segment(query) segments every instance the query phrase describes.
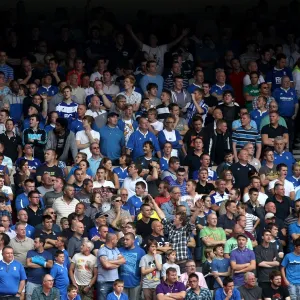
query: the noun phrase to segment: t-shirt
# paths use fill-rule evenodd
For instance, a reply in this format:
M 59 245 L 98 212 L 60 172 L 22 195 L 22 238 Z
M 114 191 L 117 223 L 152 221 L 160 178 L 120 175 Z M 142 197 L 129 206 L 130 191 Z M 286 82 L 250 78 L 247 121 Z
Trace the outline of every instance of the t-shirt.
M 76 141 L 80 141 L 80 144 L 85 144 L 89 143 L 89 139 L 85 131 L 86 130 L 82 130 L 76 133 Z M 87 147 L 83 149 L 79 149 L 81 150 L 79 151 L 87 154 L 87 159 L 90 159 L 92 155 L 90 149 L 90 147 Z M 96 130 L 91 130 L 91 134 L 93 138 L 94 139 L 98 139 L 96 140 L 100 141 L 100 133 L 95 131 Z
M 242 299 L 253 300 L 261 299 L 262 297 L 262 288 L 256 286 L 253 288 L 249 288 L 249 289 L 244 286 L 242 286 L 238 288 L 239 292 L 240 292 L 241 296 Z
M 27 278 L 29 282 L 37 284 L 42 284 L 42 278 L 46 273 L 47 275 L 48 271 L 46 268 L 42 267 L 43 268 L 27 268 L 27 274 L 28 278 Z M 27 254 L 27 258 L 40 257 L 44 258 L 46 261 L 51 260 L 52 262 L 52 257 L 51 253 L 45 250 L 41 253 L 38 253 L 38 252 L 34 250 L 30 250 Z
M 92 254 L 91 254 L 87 256 L 82 254 L 82 253 L 78 253 L 73 256 L 71 262 L 75 264 L 74 276 L 75 280 L 78 285 L 83 285 L 85 286 L 89 284 L 93 276 L 94 268 L 97 267 L 97 261 L 96 257 Z
M 110 269 L 112 270 L 104 269 L 103 267 L 100 260 L 101 257 L 106 257 L 108 261 L 112 260 L 116 260 L 119 258 L 120 252 L 117 248 L 110 249 L 105 244 L 104 246 L 100 248 L 97 254 L 97 259 L 98 273 L 97 282 L 102 282 L 107 281 L 111 282 L 119 278 L 118 271 L 118 269 Z
M 221 273 L 228 272 L 228 269 L 230 265 L 230 260 L 227 258 L 221 258 L 223 259 L 218 258 L 214 258 L 212 262 L 211 267 L 212 271 L 215 272 Z M 215 288 L 219 288 L 221 287 L 217 281 L 215 281 L 213 287 Z M 220 278 L 223 282 L 224 277 L 225 276 L 220 276 Z
M 145 288 L 156 288 L 159 283 L 160 283 L 161 272 L 159 270 L 155 270 L 143 277 L 142 283 L 142 287 Z M 147 271 L 147 269 L 152 268 L 156 266 L 154 258 L 152 255 L 147 254 L 143 256 L 140 262 L 139 267 L 144 267 Z M 156 254 L 156 259 L 161 265 L 162 261 L 162 258 L 160 254 Z
M 133 249 L 129 249 L 121 247 L 119 250 L 124 257 L 126 261 L 127 262 L 119 267 L 119 271 L 120 279 L 124 280 L 124 287 L 127 288 L 132 288 L 136 287 L 140 285 L 141 277 L 141 271 L 140 266 L 139 268 L 141 258 L 146 254 L 144 250 L 142 248 L 138 247 L 134 247 Z
M 161 276 L 164 277 L 166 276 L 166 273 L 167 269 L 171 267 L 176 269 L 177 273 L 177 275 L 179 278 L 181 274 L 180 269 L 180 268 L 177 264 L 173 263 L 164 263 L 162 267 L 162 269 Z
M 167 44 L 158 46 L 154 48 L 147 45 L 143 44 L 142 49 L 143 52 L 146 52 L 147 58 L 147 60 L 155 60 L 157 64 L 157 72 L 158 74 L 162 74 L 163 73 L 164 65 L 164 56 L 167 51 L 168 51 L 168 47 Z
M 292 252 L 287 254 L 286 254 L 281 264 L 285 268 L 287 280 L 292 284 L 295 285 L 299 285 L 300 283 L 300 279 L 299 275 L 300 273 L 300 256 L 294 254 L 296 253 Z
M 36 176 L 41 176 L 46 173 L 50 175 L 50 176 L 57 177 L 64 177 L 63 174 L 62 169 L 57 166 L 55 166 L 49 167 L 45 164 L 37 168 L 36 172 Z
M 280 286 L 278 289 L 273 289 L 270 284 L 270 286 L 268 287 L 263 289 L 263 298 L 269 298 L 272 300 L 283 300 L 290 296 L 288 289 L 285 287 Z

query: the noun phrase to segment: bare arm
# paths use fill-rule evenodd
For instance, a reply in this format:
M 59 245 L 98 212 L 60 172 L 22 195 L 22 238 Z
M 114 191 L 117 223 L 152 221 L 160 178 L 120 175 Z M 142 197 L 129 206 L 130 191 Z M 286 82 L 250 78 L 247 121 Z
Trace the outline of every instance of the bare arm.
M 74 275 L 75 265 L 72 261 L 69 268 L 69 276 L 73 285 L 76 285 L 74 286 L 78 287 L 76 283 Z
M 259 160 L 261 155 L 261 151 L 262 147 L 261 143 L 257 143 L 256 146 L 256 159 L 258 159 Z
M 233 142 L 232 145 L 233 151 L 235 162 L 238 162 L 238 159 L 236 146 L 236 142 Z
M 179 37 L 168 44 L 167 43 L 167 47 L 168 51 L 170 49 L 180 42 L 184 36 L 185 36 L 189 33 L 189 29 L 184 29 L 182 32 L 182 33 Z

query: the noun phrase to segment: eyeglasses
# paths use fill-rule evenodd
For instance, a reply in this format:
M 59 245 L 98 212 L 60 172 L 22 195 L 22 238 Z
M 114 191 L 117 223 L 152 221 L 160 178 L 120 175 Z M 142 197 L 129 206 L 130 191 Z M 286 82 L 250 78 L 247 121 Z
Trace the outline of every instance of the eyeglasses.
M 128 194 L 121 194 L 121 196 L 128 196 Z
M 99 149 L 99 147 L 92 147 L 92 149 Z
M 116 200 L 113 202 L 121 202 L 121 200 Z
M 195 267 L 197 266 L 195 265 L 189 265 L 191 266 L 186 266 L 186 268 Z

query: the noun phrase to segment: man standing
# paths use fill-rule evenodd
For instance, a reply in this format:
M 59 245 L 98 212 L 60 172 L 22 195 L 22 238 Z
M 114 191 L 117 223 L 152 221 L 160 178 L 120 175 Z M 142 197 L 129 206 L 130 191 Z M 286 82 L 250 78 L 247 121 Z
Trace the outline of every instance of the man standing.
M 73 235 L 69 240 L 68 242 L 68 246 L 67 250 L 69 254 L 69 257 L 72 258 L 75 254 L 80 252 L 81 250 L 83 239 L 84 227 L 83 223 L 78 221 L 75 226 L 75 231 Z
M 52 256 L 49 252 L 44 250 L 45 239 L 41 237 L 36 237 L 34 240 L 34 250 L 28 251 L 26 259 L 27 273 L 28 278 L 26 285 L 26 299 L 30 300 L 34 289 L 42 285 L 42 277 L 50 271 L 46 269 L 51 269 L 53 265 L 53 261 Z
M 107 125 L 101 127 L 99 132 L 101 137 L 100 142 L 100 146 L 101 152 L 105 157 L 109 157 L 112 161 L 113 165 L 119 164 L 118 163 L 118 161 L 122 154 L 122 151 L 125 146 L 125 138 L 123 132 L 119 129 L 117 125 L 119 116 L 117 113 L 111 112 L 108 114 Z
M 4 73 L 5 82 L 8 84 L 14 79 L 14 72 L 13 68 L 6 64 L 8 57 L 6 51 L 1 50 L 0 53 L 0 71 Z
M 46 192 L 44 196 L 43 197 L 43 201 L 46 208 L 52 208 L 52 206 L 56 199 L 63 196 L 64 179 L 61 177 L 55 177 L 53 185 L 53 191 Z
M 235 185 L 236 187 L 241 189 L 241 192 L 243 192 L 244 188 L 248 186 L 250 182 L 248 175 L 249 171 L 254 171 L 255 169 L 253 166 L 248 163 L 249 157 L 248 151 L 242 149 L 238 154 L 238 162 L 235 163 L 231 165 L 230 169 L 232 172 L 233 176 L 235 179 Z
M 119 248 L 120 253 L 122 254 L 127 263 L 120 266 L 119 270 L 120 278 L 124 281 L 124 285 L 125 289 L 124 291 L 128 296 L 129 299 L 139 299 L 141 290 L 140 291 L 141 271 L 139 265 L 142 257 L 146 254 L 144 250 L 134 244 L 135 240 L 135 237 L 133 233 L 126 233 L 124 236 L 124 247 Z
M 55 128 L 48 133 L 48 138 L 46 146 L 46 149 L 55 149 L 57 154 L 57 160 L 66 162 L 67 161 L 69 157 L 69 153 L 71 153 L 74 161 L 78 151 L 77 149 L 74 132 L 73 134 L 68 128 L 68 123 L 67 119 L 61 118 L 57 118 L 56 121 Z
M 7 296 L 4 298 L 8 300 L 11 299 L 20 299 L 23 290 L 25 286 L 25 280 L 27 279 L 24 267 L 23 268 L 22 264 L 14 259 L 14 251 L 11 246 L 5 246 L 2 251 L 3 258 L 0 262 L 0 298 Z
M 34 191 L 32 191 L 28 193 L 29 204 L 25 209 L 28 215 L 28 224 L 29 224 L 34 227 L 42 222 L 43 209 L 41 208 L 40 199 L 40 195 L 38 191 L 36 190 Z
M 126 263 L 125 259 L 118 249 L 116 248 L 118 240 L 116 234 L 108 233 L 106 237 L 106 242 L 104 246 L 100 248 L 97 254 L 98 277 L 97 278 L 97 294 L 98 300 L 105 300 L 108 294 L 112 292 L 114 279 L 115 280 L 119 278 L 118 272 L 118 268 L 122 265 Z
M 233 250 L 231 253 L 230 258 L 230 264 L 233 271 L 233 276 L 234 282 L 236 286 L 241 286 L 243 283 L 244 279 L 243 277 L 246 272 L 248 272 L 252 271 L 256 269 L 256 264 L 255 255 L 253 251 L 254 250 L 249 250 L 246 246 L 248 239 L 248 237 L 244 234 L 238 234 L 237 236 L 238 248 Z
M 99 143 L 95 142 L 90 144 L 90 151 L 92 155 L 88 160 L 89 164 L 90 164 L 90 168 L 92 172 L 93 178 L 96 174 L 97 170 L 99 166 L 103 156 L 100 151 L 100 148 Z M 103 136 L 104 135 L 100 134 L 102 141 Z
M 300 256 L 300 240 L 298 237 L 298 239 L 294 241 L 294 251 L 285 255 L 281 264 L 281 275 L 283 279 L 284 284 L 287 286 L 292 300 L 297 300 L 300 296 L 300 276 L 299 272 Z
M 69 122 L 69 124 L 74 120 L 77 114 L 77 112 L 78 104 L 72 100 L 72 88 L 69 86 L 67 86 L 63 88 L 63 93 L 64 97 L 63 101 L 59 103 L 56 107 L 56 110 L 60 118 L 61 117 L 67 119 Z
M 186 300 L 202 299 L 213 300 L 212 295 L 209 289 L 208 288 L 204 288 L 199 286 L 199 278 L 197 274 L 193 273 L 191 274 L 190 274 L 188 278 L 188 282 L 190 289 L 187 291 L 185 299 Z
M 42 163 L 44 160 L 44 149 L 46 145 L 47 141 L 47 134 L 45 130 L 39 128 L 40 120 L 40 119 L 39 115 L 31 115 L 30 118 L 30 128 L 24 130 L 23 133 L 23 145 L 29 144 L 29 145 L 33 146 L 35 158 L 39 159 Z
M 294 137 L 294 123 L 298 113 L 299 107 L 297 93 L 295 89 L 291 88 L 291 79 L 287 76 L 282 76 L 281 87 L 274 90 L 273 95 L 278 105 L 278 111 L 280 115 L 285 119 L 289 133 L 289 148 L 292 149 Z
M 257 272 L 258 274 L 258 282 L 259 286 L 263 289 L 269 287 L 269 277 L 270 273 L 274 270 L 278 270 L 280 264 L 280 260 L 279 258 L 277 249 L 270 243 L 272 239 L 272 234 L 268 229 L 263 232 L 262 240 L 263 239 L 262 243 L 255 248 L 256 263 L 258 268 Z
M 81 299 L 86 300 L 93 300 L 93 287 L 96 281 L 97 277 L 97 260 L 95 256 L 90 252 L 94 249 L 94 244 L 90 241 L 84 241 L 81 246 L 80 253 L 78 253 L 73 256 L 69 270 L 69 275 L 73 285 L 78 288 L 78 292 L 81 297 Z
M 74 198 L 75 190 L 73 186 L 68 184 L 64 186 L 63 192 L 63 196 L 55 200 L 52 207 L 57 215 L 57 219 L 56 222 L 59 226 L 60 225 L 60 221 L 62 217 L 68 217 L 69 214 L 75 211 L 76 204 L 80 202 L 78 200 Z
M 135 187 L 137 182 L 139 181 L 143 181 L 146 185 L 146 190 L 148 190 L 148 186 L 147 184 L 139 175 L 142 171 L 142 166 L 138 165 L 132 162 L 128 168 L 128 177 L 125 178 L 123 184 L 123 188 L 127 189 L 128 193 L 128 198 L 129 198 L 135 195 Z
M 133 160 L 134 160 L 144 154 L 143 147 L 145 141 L 151 141 L 153 144 L 158 158 L 161 158 L 161 153 L 159 144 L 156 137 L 153 133 L 148 130 L 150 125 L 147 119 L 143 117 L 142 117 L 140 118 L 139 119 L 139 127 L 136 131 L 132 133 L 127 144 L 126 149 L 127 154 L 130 155 L 131 153 Z

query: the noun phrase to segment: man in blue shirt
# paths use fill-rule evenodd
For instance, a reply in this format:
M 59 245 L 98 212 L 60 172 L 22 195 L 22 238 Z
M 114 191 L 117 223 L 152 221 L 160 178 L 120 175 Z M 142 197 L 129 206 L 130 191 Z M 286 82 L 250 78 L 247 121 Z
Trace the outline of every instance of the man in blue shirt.
M 43 276 L 47 274 L 49 271 L 48 269 L 52 268 L 53 264 L 52 256 L 50 252 L 44 250 L 45 239 L 41 237 L 36 237 L 34 240 L 34 250 L 29 250 L 27 254 L 26 260 L 27 272 L 28 278 L 26 286 L 26 299 L 31 300 L 31 298 L 34 288 L 38 287 L 42 285 L 42 280 Z
M 288 288 L 290 295 L 292 295 L 293 299 L 298 299 L 300 296 L 300 240 L 299 238 L 294 241 L 294 251 L 290 253 L 289 253 L 284 257 L 282 262 L 281 264 L 282 268 L 281 273 L 282 273 L 283 281 Z
M 112 161 L 113 165 L 119 164 L 118 163 L 122 153 L 122 149 L 125 145 L 125 140 L 124 133 L 117 127 L 118 119 L 119 115 L 113 111 L 108 114 L 107 125 L 103 126 L 99 131 L 100 135 L 100 151 L 105 157 L 109 157 Z
M 82 120 L 85 115 L 85 114 L 87 110 L 85 105 L 83 104 L 79 104 L 77 108 L 77 118 L 74 120 L 72 122 L 69 127 L 70 130 L 75 134 L 79 131 L 84 130 Z
M 120 248 L 119 250 L 126 260 L 126 264 L 122 264 L 119 269 L 119 273 L 120 279 L 124 280 L 124 287 L 125 287 L 124 291 L 128 296 L 129 299 L 139 299 L 140 288 L 141 274 L 141 270 L 139 266 L 141 258 L 146 254 L 144 250 L 140 247 L 136 247 L 134 243 L 135 237 L 133 233 L 126 233 L 124 236 L 124 247 Z
M 229 85 L 225 83 L 226 81 L 226 76 L 224 71 L 223 70 L 219 70 L 216 74 L 216 84 L 211 87 L 210 94 L 218 99 L 218 102 L 221 102 L 223 99 L 223 93 L 226 91 L 231 91 L 233 94 L 233 88 Z
M 290 69 L 286 67 L 286 55 L 282 53 L 279 53 L 276 57 L 276 65 L 266 76 L 266 81 L 269 86 L 271 89 L 273 91 L 281 86 L 282 77 L 284 76 L 288 76 L 291 81 L 293 82 L 293 78 L 292 73 Z
M 33 238 L 34 236 L 35 231 L 35 227 L 34 227 L 27 223 L 28 221 L 28 214 L 26 210 L 25 209 L 21 209 L 18 213 L 17 218 L 18 218 L 18 222 L 25 225 L 26 235 L 26 237 Z M 16 226 L 17 225 L 14 225 L 10 227 L 12 228 L 10 229 L 15 230 Z
M 240 292 L 234 287 L 234 283 L 232 278 L 230 277 L 225 277 L 223 283 L 223 288 L 218 288 L 215 294 L 215 300 L 223 300 L 227 299 L 232 300 L 241 300 Z
M 285 119 L 289 132 L 289 148 L 292 149 L 294 137 L 294 121 L 297 115 L 299 107 L 297 95 L 295 88 L 291 88 L 291 82 L 289 76 L 282 76 L 281 87 L 274 90 L 273 95 L 278 105 L 278 111 L 280 115 Z
M 157 97 L 160 98 L 162 92 L 163 86 L 164 81 L 162 76 L 157 74 L 157 65 L 156 61 L 152 60 L 148 61 L 147 60 L 146 68 L 147 72 L 146 75 L 143 76 L 140 81 L 139 84 L 143 92 L 143 93 L 147 92 L 147 86 L 149 83 L 153 83 L 157 84 Z
M 134 209 L 134 216 L 136 216 L 139 214 L 141 205 L 143 204 L 142 197 L 144 196 L 146 188 L 146 184 L 142 181 L 138 181 L 135 186 L 135 195 L 132 196 L 128 199 L 127 204 L 129 207 L 133 207 Z M 131 210 L 128 211 L 131 213 Z
M 13 297 L 11 298 L 17 297 L 19 298 L 25 286 L 25 280 L 27 279 L 26 275 L 25 270 L 21 263 L 15 260 L 14 259 L 14 251 L 11 246 L 5 246 L 2 251 L 3 258 L 0 262 L 0 297 L 4 296 Z
M 145 141 L 151 141 L 153 144 L 158 157 L 161 158 L 161 154 L 160 147 L 158 141 L 156 137 L 152 132 L 148 131 L 149 126 L 150 126 L 148 121 L 146 118 L 142 117 L 139 120 L 139 127 L 136 131 L 132 133 L 127 144 L 126 150 L 128 155 L 132 155 L 133 160 L 136 160 L 137 157 L 142 156 L 144 155 L 143 146 Z

